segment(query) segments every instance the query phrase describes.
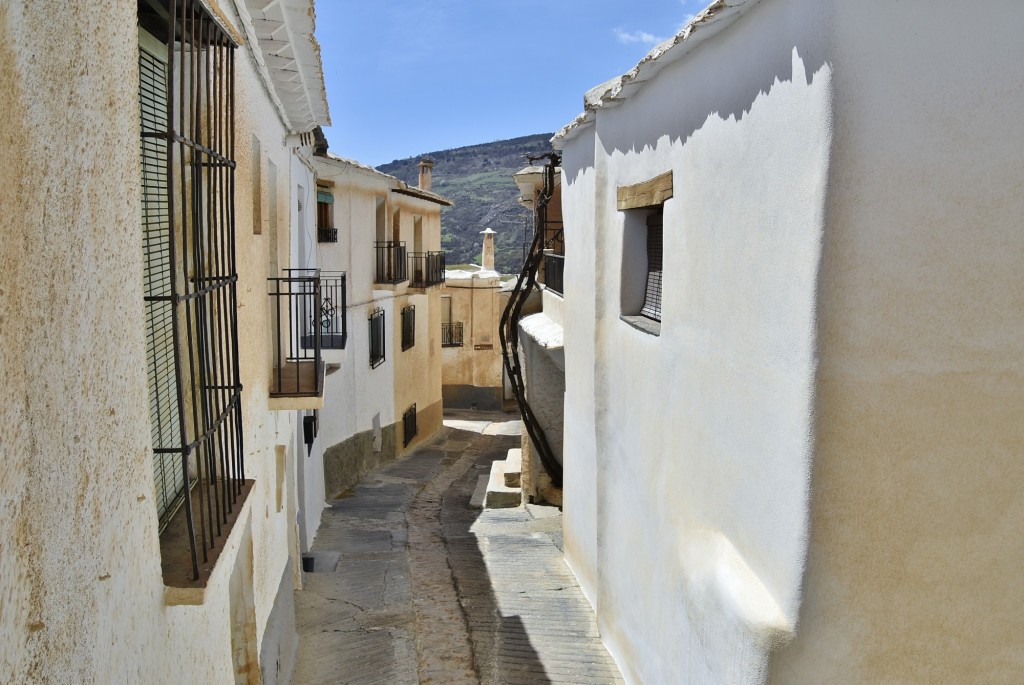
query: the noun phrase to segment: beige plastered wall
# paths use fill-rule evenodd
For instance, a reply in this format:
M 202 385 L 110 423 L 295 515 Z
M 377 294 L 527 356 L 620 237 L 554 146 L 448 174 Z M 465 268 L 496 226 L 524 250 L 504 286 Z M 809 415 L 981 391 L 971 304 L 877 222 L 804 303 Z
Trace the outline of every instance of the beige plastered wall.
M 0 5 L 0 111 L 4 119 L 0 160 L 8 176 L 1 185 L 3 239 L 0 243 L 0 377 L 7 392 L 0 401 L 0 603 L 0 682 L 233 682 L 230 616 L 238 571 L 250 575 L 252 628 L 247 653 L 256 655 L 288 562 L 289 520 L 276 508 L 274 446 L 293 437 L 290 421 L 265 411 L 269 352 L 265 313 L 266 243 L 252 234 L 248 172 L 249 140 L 254 130 L 282 171 L 289 166 L 281 146 L 284 130 L 243 47 L 238 52 L 237 80 L 239 317 L 247 477 L 257 481 L 199 606 L 172 606 L 165 600 L 154 500 L 144 350 L 138 184 L 137 22 L 135 2 L 109 1 L 79 5 L 42 1 Z M 278 207 L 287 207 L 283 189 Z
M 451 322 L 463 324 L 463 346 L 443 348 L 443 381 L 445 385 L 462 385 L 483 388 L 501 388 L 503 375 L 500 340 L 498 336 L 501 315 L 507 300 L 507 293 L 502 294 L 500 277 L 489 278 L 450 278 L 446 282 L 441 295 L 451 296 Z
M 389 329 L 391 336 L 391 352 L 394 362 L 394 401 L 396 421 L 401 424 L 403 414 L 415 403 L 417 407 L 417 434 L 405 445 L 407 439 L 400 424 L 396 434 L 396 450 L 401 453 L 411 449 L 431 436 L 442 426 L 442 391 L 440 284 L 423 289 L 408 288 L 404 285 L 395 293 L 393 325 Z M 428 201 L 393 193 L 392 201 L 400 210 L 401 221 L 399 233 L 411 252 L 414 244 L 414 221 L 420 218 L 423 251 L 440 251 L 441 222 L 440 206 Z M 409 305 L 415 306 L 415 344 L 407 350 L 401 350 L 401 309 Z
M 1024 673 L 1024 540 L 1019 532 L 1024 516 L 1024 381 L 1021 364 L 1024 357 L 1024 196 L 1021 192 L 1024 85 L 1013 65 L 1024 64 L 1024 46 L 1017 31 L 1024 23 L 1024 8 L 1014 3 L 993 3 L 978 13 L 964 13 L 957 3 L 836 3 L 835 131 L 829 212 L 819 291 L 819 370 L 816 386 L 816 437 L 807 574 L 796 639 L 772 661 L 772 683 L 1018 683 Z

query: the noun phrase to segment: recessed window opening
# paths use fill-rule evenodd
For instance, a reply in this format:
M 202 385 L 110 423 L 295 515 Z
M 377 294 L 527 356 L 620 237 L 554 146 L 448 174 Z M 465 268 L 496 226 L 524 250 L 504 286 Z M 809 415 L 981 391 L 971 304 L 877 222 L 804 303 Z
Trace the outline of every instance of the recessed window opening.
M 662 316 L 663 232 L 664 202 L 673 196 L 672 171 L 648 181 L 630 186 L 619 187 L 617 193 L 617 207 L 623 214 L 623 236 L 620 299 L 621 319 L 639 330 L 659 336 Z
M 410 305 L 403 308 L 401 312 L 402 340 L 401 344 L 403 351 L 408 350 L 415 345 L 415 305 Z

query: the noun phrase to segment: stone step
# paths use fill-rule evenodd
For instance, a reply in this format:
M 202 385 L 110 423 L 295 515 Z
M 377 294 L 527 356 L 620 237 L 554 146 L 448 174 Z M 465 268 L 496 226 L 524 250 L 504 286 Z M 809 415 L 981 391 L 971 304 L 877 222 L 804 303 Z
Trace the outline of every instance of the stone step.
M 484 501 L 484 509 L 507 508 L 518 507 L 521 502 L 521 489 L 517 487 L 510 487 L 505 484 L 505 460 L 498 460 L 492 463 Z
M 470 500 L 469 507 L 470 509 L 481 510 L 484 508 L 484 503 L 489 479 L 489 475 L 480 475 L 476 486 Z
M 513 448 L 508 450 L 504 470 L 505 485 L 509 487 L 521 487 L 522 457 L 522 452 L 521 448 Z

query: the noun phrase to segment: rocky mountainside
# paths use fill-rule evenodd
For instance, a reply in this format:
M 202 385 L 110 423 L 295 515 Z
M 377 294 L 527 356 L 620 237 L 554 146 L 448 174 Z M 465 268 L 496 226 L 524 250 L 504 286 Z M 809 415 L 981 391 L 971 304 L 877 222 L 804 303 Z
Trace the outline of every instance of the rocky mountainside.
M 432 176 L 432 190 L 454 201 L 456 206 L 442 210 L 442 247 L 447 253 L 447 264 L 479 263 L 482 242 L 481 231 L 489 227 L 497 232 L 495 255 L 496 269 L 503 273 L 515 273 L 521 268 L 524 237 L 532 228 L 532 213 L 517 203 L 519 192 L 512 178 L 513 174 L 528 165 L 525 155 L 536 155 L 550 151 L 551 132 L 488 143 L 432 152 L 384 164 L 376 168 L 414 186 L 418 181 L 418 163 L 424 156 L 434 160 Z

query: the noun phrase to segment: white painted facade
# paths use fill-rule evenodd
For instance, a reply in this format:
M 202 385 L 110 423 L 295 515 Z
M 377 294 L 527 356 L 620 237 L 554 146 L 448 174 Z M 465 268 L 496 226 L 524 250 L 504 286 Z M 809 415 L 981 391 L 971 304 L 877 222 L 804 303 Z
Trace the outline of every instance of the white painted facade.
M 390 427 L 396 432 L 396 445 L 389 454 L 358 455 L 360 463 L 371 464 L 389 460 L 432 435 L 441 425 L 441 367 L 439 286 L 415 288 L 407 281 L 396 284 L 375 283 L 375 240 L 403 240 L 409 252 L 440 251 L 441 207 L 449 201 L 433 193 L 410 187 L 398 179 L 351 160 L 328 154 L 309 157 L 324 190 L 333 195 L 333 220 L 339 236 L 336 243 L 323 243 L 313 242 L 313 251 L 305 265 L 314 265 L 326 272 L 343 271 L 347 273 L 347 343 L 344 351 L 324 351 L 327 362 L 338 365 L 326 376 L 325 405 L 320 421 L 320 431 L 314 451 L 323 465 L 323 452 L 366 432 L 380 433 Z M 384 362 L 375 368 L 370 367 L 369 317 L 377 307 L 384 310 L 386 346 Z M 401 346 L 401 309 L 409 305 L 415 306 L 415 345 L 404 351 Z M 402 415 L 414 402 L 417 406 L 418 436 L 406 447 L 401 432 Z M 336 496 L 331 484 L 339 482 L 328 463 L 325 496 Z M 314 501 L 309 501 L 310 516 L 320 517 Z M 387 451 L 375 436 L 373 452 Z
M 565 241 L 565 557 L 595 607 L 604 640 L 630 683 L 1015 682 L 1024 668 L 1024 615 L 1019 598 L 1024 544 L 1009 521 L 1021 521 L 1024 432 L 1020 362 L 1024 353 L 1024 279 L 1022 163 L 1024 82 L 1006 72 L 1006 65 L 1024 63 L 1024 7 L 1002 2 L 968 14 L 954 2 L 718 1 L 627 75 L 587 93 L 587 111 L 560 133 Z M 617 210 L 617 190 L 673 172 L 673 196 L 664 202 L 664 263 L 660 336 L 639 330 L 620 319 L 623 284 L 637 269 L 622 257 L 638 210 Z
M 295 187 L 313 182 L 312 171 L 294 166 L 292 136 L 327 120 L 319 60 L 293 64 L 311 88 L 291 95 L 294 107 L 303 96 L 320 109 L 306 118 L 282 107 L 255 59 L 257 44 L 245 42 L 246 26 L 239 9 L 259 3 L 204 2 L 241 47 L 235 49 L 236 221 L 239 349 L 246 478 L 255 481 L 204 588 L 166 587 L 162 576 L 147 392 L 140 216 L 138 2 L 104 0 L 72 9 L 63 3 L 36 0 L 0 4 L 0 109 L 6 126 L 0 158 L 3 168 L 0 264 L 0 378 L 5 389 L 0 408 L 0 682 L 88 683 L 288 682 L 296 645 L 292 597 L 297 564 L 295 415 L 268 410 L 271 339 L 266 280 L 274 252 L 287 264 Z M 312 2 L 293 2 L 302 21 L 287 24 L 285 35 L 295 49 L 313 55 Z M 278 227 L 277 251 L 270 242 L 270 226 Z M 253 154 L 252 138 L 260 140 L 258 161 Z M 258 162 L 261 184 L 252 183 Z

